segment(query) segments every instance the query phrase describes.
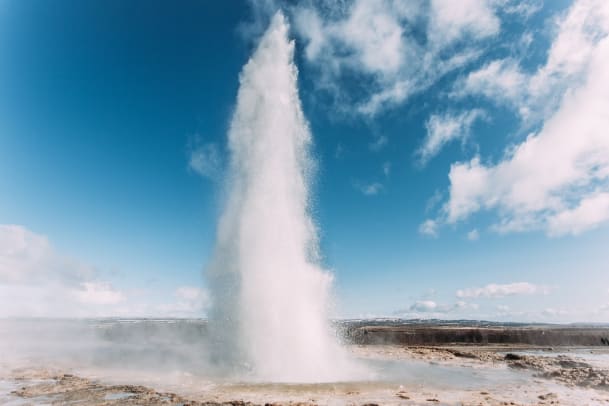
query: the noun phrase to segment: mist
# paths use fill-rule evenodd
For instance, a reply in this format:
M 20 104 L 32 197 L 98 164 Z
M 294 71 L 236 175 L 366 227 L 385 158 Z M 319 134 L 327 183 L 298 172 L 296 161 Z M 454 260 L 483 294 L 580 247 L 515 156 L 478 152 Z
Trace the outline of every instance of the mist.
M 311 215 L 310 187 L 315 167 L 311 154 L 311 134 L 300 104 L 297 83 L 297 69 L 293 62 L 294 44 L 288 37 L 288 25 L 282 13 L 278 12 L 273 18 L 254 53 L 241 72 L 237 101 L 228 136 L 230 167 L 227 183 L 228 197 L 218 227 L 215 253 L 208 270 L 213 303 L 210 320 L 218 363 L 248 374 L 248 378 L 266 381 L 299 382 L 337 381 L 352 376 L 355 370 L 347 358 L 330 326 L 332 275 L 321 267 L 316 226 Z

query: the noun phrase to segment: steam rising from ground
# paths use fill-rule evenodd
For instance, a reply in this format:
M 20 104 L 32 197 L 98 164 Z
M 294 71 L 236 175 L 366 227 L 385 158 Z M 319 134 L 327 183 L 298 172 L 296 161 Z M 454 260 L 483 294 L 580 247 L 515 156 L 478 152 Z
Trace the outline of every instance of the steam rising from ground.
M 228 200 L 219 224 L 216 252 L 209 269 L 214 305 L 210 319 L 221 362 L 237 368 L 247 367 L 256 379 L 269 381 L 298 382 L 328 381 L 346 379 L 350 370 L 343 352 L 329 326 L 328 319 L 332 276 L 319 267 L 318 244 L 315 227 L 309 212 L 309 183 L 314 164 L 310 156 L 311 135 L 301 108 L 297 86 L 297 69 L 293 63 L 294 43 L 288 39 L 288 27 L 283 15 L 277 12 L 252 57 L 241 71 L 237 103 L 228 138 L 231 156 Z

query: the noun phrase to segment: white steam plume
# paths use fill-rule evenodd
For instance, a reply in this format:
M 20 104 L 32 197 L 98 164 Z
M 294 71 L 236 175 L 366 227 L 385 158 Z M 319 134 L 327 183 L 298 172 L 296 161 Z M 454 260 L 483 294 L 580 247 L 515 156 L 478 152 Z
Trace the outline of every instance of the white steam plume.
M 215 254 L 208 270 L 214 303 L 210 321 L 219 358 L 235 367 L 246 367 L 254 379 L 278 382 L 315 382 L 348 379 L 353 372 L 329 325 L 328 317 L 332 276 L 319 267 L 316 229 L 309 212 L 309 183 L 314 164 L 310 156 L 311 135 L 301 108 L 297 86 L 297 69 L 293 62 L 294 43 L 288 39 L 288 25 L 282 13 L 277 12 L 253 55 L 241 72 L 237 102 L 228 137 L 229 148 L 231 155 L 227 202 L 219 222 Z

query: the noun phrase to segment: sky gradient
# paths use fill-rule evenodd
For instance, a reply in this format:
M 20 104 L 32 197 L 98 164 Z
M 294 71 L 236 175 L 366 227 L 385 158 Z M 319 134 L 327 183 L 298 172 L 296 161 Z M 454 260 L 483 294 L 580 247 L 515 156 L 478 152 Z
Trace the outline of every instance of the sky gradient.
M 338 317 L 463 318 L 530 321 L 609 321 L 609 35 L 609 8 L 605 1 L 392 1 L 231 2 L 93 1 L 62 1 L 58 3 L 0 1 L 0 316 L 109 316 L 204 317 L 210 301 L 203 272 L 213 248 L 217 218 L 223 204 L 223 179 L 227 164 L 226 136 L 237 93 L 239 74 L 275 11 L 282 8 L 289 22 L 296 49 L 300 96 L 311 129 L 318 166 L 313 189 L 313 214 L 319 228 L 324 266 L 334 272 Z

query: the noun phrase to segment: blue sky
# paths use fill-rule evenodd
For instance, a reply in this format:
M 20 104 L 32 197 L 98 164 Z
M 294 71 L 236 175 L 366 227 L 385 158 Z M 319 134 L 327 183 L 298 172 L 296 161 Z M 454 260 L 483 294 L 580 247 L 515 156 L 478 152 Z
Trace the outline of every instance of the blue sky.
M 209 304 L 203 270 L 213 248 L 217 217 L 221 210 L 223 176 L 227 160 L 226 135 L 234 106 L 240 72 L 275 10 L 284 9 L 295 41 L 301 101 L 314 138 L 314 154 L 319 166 L 313 193 L 314 216 L 319 227 L 325 266 L 336 274 L 337 316 L 388 316 L 550 321 L 609 321 L 609 77 L 609 11 L 605 1 L 378 1 L 357 0 L 348 2 L 256 3 L 186 2 L 64 1 L 58 3 L 5 1 L 0 4 L 0 301 L 5 315 L 40 315 L 203 316 Z

